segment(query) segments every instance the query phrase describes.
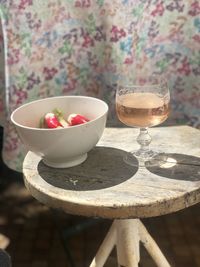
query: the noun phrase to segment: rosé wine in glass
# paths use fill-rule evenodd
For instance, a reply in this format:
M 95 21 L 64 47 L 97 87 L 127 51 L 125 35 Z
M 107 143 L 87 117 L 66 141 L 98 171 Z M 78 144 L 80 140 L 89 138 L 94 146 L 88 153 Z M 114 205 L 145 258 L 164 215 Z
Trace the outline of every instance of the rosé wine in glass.
M 116 102 L 116 109 L 118 116 L 119 120 L 128 126 L 137 127 L 151 127 L 160 124 L 168 118 L 170 108 L 169 107 L 169 102 L 162 97 L 160 97 L 153 93 L 147 93 L 131 93 L 127 94 L 117 97 Z
M 149 145 L 151 142 L 151 138 L 148 132 L 148 128 L 154 126 L 158 125 L 165 121 L 168 117 L 170 112 L 170 98 L 169 89 L 167 83 L 160 79 L 148 79 L 145 83 L 143 79 L 141 85 L 139 80 L 136 84 L 127 84 L 119 83 L 117 88 L 116 97 L 116 112 L 119 119 L 122 123 L 128 126 L 140 128 L 140 133 L 136 141 L 140 144 L 140 149 L 136 151 L 129 153 L 125 161 L 132 165 L 133 157 L 137 158 L 140 166 L 144 166 L 146 162 L 150 163 L 155 164 L 155 157 L 159 154 L 154 151 L 149 149 Z M 157 159 L 158 162 L 158 156 Z

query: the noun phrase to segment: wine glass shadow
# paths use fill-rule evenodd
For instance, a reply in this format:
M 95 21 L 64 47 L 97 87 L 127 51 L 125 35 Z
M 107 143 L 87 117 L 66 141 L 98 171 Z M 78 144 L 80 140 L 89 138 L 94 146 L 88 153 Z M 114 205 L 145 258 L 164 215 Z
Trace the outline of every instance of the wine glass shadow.
M 164 177 L 177 180 L 193 181 L 196 182 L 200 181 L 200 158 L 198 157 L 193 156 L 184 154 L 170 153 L 166 153 L 165 156 L 165 161 L 159 166 L 146 166 L 146 167 L 150 172 L 158 175 Z
M 138 170 L 138 163 L 135 157 L 135 166 L 131 166 L 126 164 L 123 159 L 127 152 L 119 149 L 108 147 L 100 147 L 96 147 L 88 153 L 88 157 L 85 162 L 77 166 L 63 169 L 53 168 L 48 167 L 41 161 L 39 162 L 38 167 L 38 172 L 43 179 L 48 183 L 56 187 L 61 188 L 67 190 L 80 191 L 84 191 L 97 190 L 112 187 L 124 182 L 134 176 Z

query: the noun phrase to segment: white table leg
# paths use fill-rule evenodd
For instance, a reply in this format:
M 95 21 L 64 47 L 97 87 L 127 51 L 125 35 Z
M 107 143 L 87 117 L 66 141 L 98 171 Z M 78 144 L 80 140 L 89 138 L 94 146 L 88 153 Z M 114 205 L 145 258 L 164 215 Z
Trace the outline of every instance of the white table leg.
M 142 243 L 157 265 L 159 267 L 170 267 L 170 265 L 163 254 L 158 246 L 154 240 L 148 232 L 145 227 L 140 220 L 139 225 L 139 231 L 140 239 Z
M 115 222 L 113 222 L 113 223 L 101 245 L 96 255 L 91 263 L 89 267 L 103 267 L 103 266 L 105 263 L 115 244 L 116 244 L 116 231 Z
M 135 219 L 130 219 L 126 220 L 116 220 L 115 222 L 117 230 L 117 254 L 118 262 L 119 266 L 132 267 L 138 267 L 139 259 L 139 237 L 138 226 L 139 220 Z

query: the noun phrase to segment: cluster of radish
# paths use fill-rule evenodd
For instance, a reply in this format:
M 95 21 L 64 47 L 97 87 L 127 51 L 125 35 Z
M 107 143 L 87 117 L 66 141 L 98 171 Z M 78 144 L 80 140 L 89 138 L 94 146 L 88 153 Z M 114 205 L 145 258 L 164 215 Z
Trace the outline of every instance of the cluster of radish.
M 56 108 L 53 112 L 47 113 L 41 118 L 40 123 L 40 128 L 52 128 L 50 129 L 57 128 L 68 128 L 68 127 L 77 125 L 85 123 L 89 121 L 89 119 L 84 116 L 80 114 L 70 114 L 67 119 L 67 120 L 64 119 L 63 112 L 57 109 Z

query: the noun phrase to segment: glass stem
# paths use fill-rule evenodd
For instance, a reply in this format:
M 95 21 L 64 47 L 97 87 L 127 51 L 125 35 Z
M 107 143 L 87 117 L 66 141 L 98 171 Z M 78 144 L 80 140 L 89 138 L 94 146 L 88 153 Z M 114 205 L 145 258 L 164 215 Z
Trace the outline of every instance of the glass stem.
M 144 154 L 148 152 L 149 150 L 149 145 L 151 142 L 151 137 L 148 132 L 148 128 L 140 128 L 140 132 L 137 138 L 137 141 L 140 145 L 140 150 L 139 148 L 140 154 Z

